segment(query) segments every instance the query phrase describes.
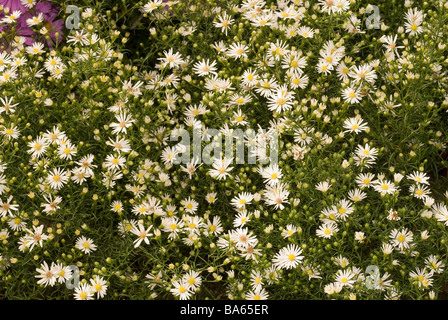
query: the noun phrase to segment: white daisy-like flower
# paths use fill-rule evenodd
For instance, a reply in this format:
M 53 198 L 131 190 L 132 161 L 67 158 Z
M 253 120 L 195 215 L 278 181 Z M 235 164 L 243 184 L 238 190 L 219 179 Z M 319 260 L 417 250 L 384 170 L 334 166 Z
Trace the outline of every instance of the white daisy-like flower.
M 247 52 L 249 48 L 249 47 L 241 43 L 233 43 L 226 52 L 227 56 L 235 59 L 247 57 Z
M 87 283 L 80 283 L 78 287 L 75 288 L 75 292 L 74 297 L 76 300 L 93 300 L 94 298 L 94 291 L 93 291 L 91 286 Z
M 11 203 L 13 198 L 12 194 L 4 203 L 2 199 L 0 199 L 0 215 L 1 217 L 5 217 L 9 214 L 11 216 L 13 215 L 13 211 L 18 211 L 19 206 L 20 205 Z
M 179 298 L 181 300 L 189 300 L 193 292 L 193 288 L 188 282 L 184 281 L 173 280 L 172 285 L 175 288 L 170 289 L 170 291 L 174 296 Z
M 139 223 L 137 229 L 137 226 L 135 225 L 131 228 L 130 232 L 137 236 L 137 238 L 138 239 L 134 240 L 134 246 L 135 248 L 139 247 L 142 241 L 143 241 L 147 244 L 149 244 L 149 239 L 147 238 L 153 235 L 150 231 L 152 229 L 152 225 L 150 225 L 146 230 L 143 225 Z
M 335 281 L 343 286 L 346 286 L 350 288 L 354 286 L 353 285 L 355 281 L 354 276 L 355 278 L 355 274 L 349 269 L 345 269 L 343 270 L 338 270 L 338 272 L 336 274 Z
M 92 239 L 81 236 L 83 237 L 78 238 L 76 242 L 75 247 L 80 250 L 86 254 L 90 254 L 92 251 L 96 251 L 97 250 L 97 246 L 94 244 Z
M 290 192 L 286 189 L 286 185 L 282 183 L 279 182 L 271 186 L 267 184 L 266 189 L 264 194 L 263 194 L 265 202 L 269 205 L 274 206 L 274 209 L 278 209 L 283 210 L 284 208 L 284 204 L 290 203 L 289 202 L 288 197 Z
M 163 52 L 164 56 L 163 58 L 158 58 L 161 62 L 162 67 L 166 67 L 167 66 L 172 69 L 174 69 L 178 67 L 186 61 L 183 59 L 181 54 L 177 52 L 175 53 L 173 52 L 173 48 L 170 48 L 167 52 L 166 50 Z
M 356 89 L 350 86 L 342 90 L 342 96 L 344 100 L 345 101 L 351 104 L 355 104 L 360 102 L 362 99 L 362 97 L 361 92 L 359 88 Z
M 140 8 L 140 11 L 143 13 L 149 13 L 155 10 L 162 5 L 163 0 L 152 0 Z
M 217 68 L 215 67 L 216 65 L 216 61 L 209 62 L 209 59 L 205 60 L 204 58 L 203 60 L 198 62 L 194 64 L 193 69 L 193 70 L 197 75 L 201 76 L 205 76 L 209 74 L 212 74 L 217 75 L 217 71 L 216 73 Z
M 396 192 L 397 190 L 397 188 L 394 183 L 388 180 L 384 180 L 380 179 L 376 181 L 375 181 L 373 185 L 374 190 L 382 194 L 392 194 Z
M 274 257 L 272 261 L 275 266 L 279 269 L 290 269 L 294 268 L 301 263 L 304 257 L 302 254 L 302 249 L 294 244 L 290 244 L 285 247 L 281 249 Z
M 316 230 L 316 235 L 319 237 L 325 238 L 329 239 L 330 238 L 336 233 L 340 230 L 339 229 L 336 224 L 337 223 L 332 222 L 328 222 L 323 224 Z
M 22 13 L 20 10 L 16 10 L 12 12 L 7 14 L 6 15 L 2 20 L 2 22 L 10 24 L 16 22 L 19 17 L 20 17 Z
M 362 119 L 354 118 L 350 118 L 344 121 L 344 128 L 347 129 L 343 132 L 352 132 L 359 133 L 359 132 L 367 130 L 368 127 L 366 123 L 364 123 Z
M 56 190 L 60 190 L 69 180 L 69 176 L 65 170 L 61 168 L 54 168 L 48 175 L 46 179 L 46 181 L 52 189 Z
M 398 229 L 393 229 L 390 234 L 389 236 L 391 240 L 393 245 L 401 250 L 403 250 L 409 248 L 411 243 L 413 240 L 413 233 L 405 228 L 404 228 L 399 231 Z
M 229 176 L 230 176 L 229 172 L 234 168 L 228 166 L 233 162 L 233 158 L 229 158 L 219 159 L 215 158 L 212 165 L 213 169 L 211 169 L 208 171 L 211 177 L 216 179 L 219 180 L 224 179 L 224 180 Z
M 250 204 L 253 199 L 253 195 L 251 193 L 245 192 L 239 194 L 231 200 L 231 204 L 236 208 L 238 209 L 243 208 L 247 205 Z
M 108 289 L 107 281 L 101 277 L 97 275 L 94 276 L 94 277 L 90 279 L 92 293 L 96 293 L 97 299 L 102 298 L 106 295 L 107 287 Z
M 230 26 L 234 23 L 234 19 L 231 18 L 228 14 L 224 12 L 224 13 L 217 17 L 217 19 L 218 21 L 213 22 L 214 26 L 217 28 L 221 28 L 221 32 L 224 32 L 227 37 L 227 33 L 230 28 Z
M 56 284 L 57 278 L 56 270 L 53 265 L 50 268 L 45 260 L 41 265 L 40 268 L 36 268 L 36 272 L 38 272 L 38 276 L 37 274 L 35 277 L 41 280 L 37 281 L 38 284 L 43 284 L 45 287 L 49 285 L 49 286 L 53 286 Z

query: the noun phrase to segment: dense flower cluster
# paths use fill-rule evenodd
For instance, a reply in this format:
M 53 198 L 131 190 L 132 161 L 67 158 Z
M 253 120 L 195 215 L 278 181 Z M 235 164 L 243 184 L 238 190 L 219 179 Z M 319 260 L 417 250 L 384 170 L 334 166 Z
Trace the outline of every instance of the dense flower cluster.
M 366 2 L 357 0 L 257 0 L 197 2 L 156 0 L 121 8 L 113 2 L 109 10 L 82 6 L 79 28 L 62 33 L 63 18 L 49 2 L 7 0 L 4 4 L 0 27 L 11 33 L 0 54 L 0 274 L 4 297 L 90 299 L 204 299 L 435 299 L 448 279 L 446 268 L 448 243 L 448 194 L 438 175 L 446 164 L 441 158 L 446 148 L 446 112 L 448 104 L 445 45 L 437 40 L 447 35 L 448 3 L 443 0 L 420 2 L 407 0 L 399 4 L 394 1 L 381 7 L 376 29 L 365 24 L 370 12 Z M 211 158 L 192 158 L 194 147 L 210 150 L 224 139 L 232 154 L 215 148 Z M 173 138 L 186 131 L 192 138 L 186 145 Z M 239 129 L 252 133 L 235 141 Z M 241 146 L 246 151 L 244 160 L 235 153 Z M 73 289 L 68 284 L 76 275 L 80 281 Z

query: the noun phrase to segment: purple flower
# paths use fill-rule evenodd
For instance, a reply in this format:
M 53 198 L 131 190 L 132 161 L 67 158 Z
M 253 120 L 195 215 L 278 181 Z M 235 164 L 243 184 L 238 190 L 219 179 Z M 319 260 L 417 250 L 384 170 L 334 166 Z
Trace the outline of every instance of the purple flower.
M 53 8 L 53 3 L 51 2 L 40 2 L 35 5 L 35 7 L 37 14 L 42 13 L 46 21 L 47 20 L 52 21 L 57 17 L 60 6 L 54 6 Z
M 19 10 L 23 13 L 27 11 L 28 9 L 24 6 L 22 5 L 20 0 L 0 0 L 0 5 L 3 5 L 3 7 L 8 7 L 10 10 L 10 12 L 17 11 L 15 10 Z
M 59 19 L 59 20 L 46 21 L 45 23 L 45 27 L 49 30 L 49 34 L 51 38 L 53 41 L 58 43 L 62 40 L 64 25 L 64 20 Z M 47 44 L 52 48 L 53 44 L 50 40 L 47 40 Z M 59 34 L 58 38 L 56 38 L 56 33 L 60 33 Z
M 21 12 L 21 16 L 17 20 L 17 25 L 15 26 L 16 34 L 20 36 L 24 36 L 26 39 L 25 43 L 29 45 L 35 41 L 29 36 L 34 33 L 26 24 L 25 20 L 23 19 L 23 15 L 29 10 L 24 6 L 22 5 L 20 0 L 0 0 L 0 4 L 5 8 L 9 8 L 9 12 L 13 12 L 18 10 Z M 11 25 L 4 25 L 0 30 L 0 32 L 4 32 L 8 33 L 11 29 Z M 9 42 L 7 39 L 5 44 L 2 39 L 2 44 L 5 45 L 7 51 L 9 52 L 10 48 L 9 47 Z M 0 19 L 5 18 L 5 13 L 3 10 L 0 14 Z M 8 35 L 7 38 L 8 40 Z
M 15 26 L 15 34 L 21 36 L 25 37 L 25 45 L 32 45 L 36 40 L 46 42 L 49 47 L 52 47 L 54 42 L 60 42 L 62 38 L 64 26 L 64 20 L 61 19 L 57 20 L 59 10 L 60 6 L 54 6 L 52 2 L 38 2 L 31 10 L 22 5 L 20 0 L 0 0 L 0 4 L 2 4 L 6 7 L 10 8 L 10 11 L 17 10 L 21 10 L 22 14 L 17 20 L 17 24 Z M 26 22 L 27 19 L 30 19 L 40 14 L 44 17 L 43 27 L 47 29 L 50 39 L 47 39 L 39 33 L 34 31 Z M 7 26 L 0 28 L 0 32 L 7 32 L 11 30 L 11 26 Z M 57 32 L 61 35 L 56 39 L 56 32 Z M 4 13 L 0 13 L 0 18 L 4 16 Z M 6 43 L 7 50 L 9 51 L 9 47 Z
M 44 26 L 48 31 L 51 39 L 55 42 L 59 43 L 62 39 L 63 32 L 65 23 L 63 19 L 56 20 L 58 15 L 59 10 L 60 6 L 53 6 L 53 3 L 49 2 L 40 2 L 35 5 L 36 14 L 42 13 L 44 20 Z M 53 45 L 52 41 L 48 40 L 47 41 L 48 46 L 52 47 Z M 59 37 L 56 40 L 56 32 L 59 33 Z
M 26 21 L 27 17 L 23 17 L 23 19 L 21 15 L 17 21 L 17 24 L 15 29 L 18 35 L 26 38 L 25 43 L 27 45 L 32 45 L 35 41 L 32 37 L 35 33 L 26 23 Z

